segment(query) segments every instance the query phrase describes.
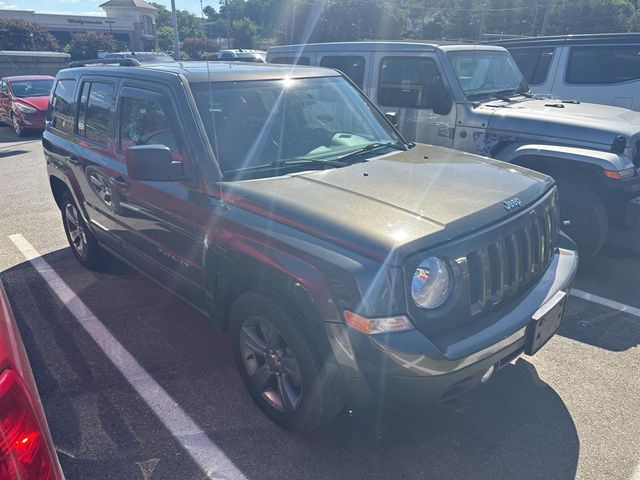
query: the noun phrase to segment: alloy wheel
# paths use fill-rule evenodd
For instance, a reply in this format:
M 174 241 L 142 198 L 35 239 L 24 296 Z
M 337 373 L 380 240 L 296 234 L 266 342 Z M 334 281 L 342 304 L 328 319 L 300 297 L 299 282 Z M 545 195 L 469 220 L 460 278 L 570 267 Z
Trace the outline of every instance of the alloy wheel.
M 250 317 L 244 321 L 240 331 L 241 352 L 245 369 L 254 388 L 272 407 L 282 412 L 292 412 L 300 408 L 303 393 L 300 366 L 285 338 L 275 325 L 265 318 L 257 317 Z
M 80 257 L 85 258 L 87 254 L 87 240 L 85 231 L 81 223 L 77 209 L 72 203 L 67 203 L 65 207 L 65 220 L 73 248 Z

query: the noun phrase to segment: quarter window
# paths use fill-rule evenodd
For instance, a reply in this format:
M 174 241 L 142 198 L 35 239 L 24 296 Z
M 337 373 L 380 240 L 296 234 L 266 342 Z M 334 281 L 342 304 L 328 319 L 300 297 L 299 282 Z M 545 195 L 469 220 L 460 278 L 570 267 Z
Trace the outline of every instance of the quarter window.
M 364 83 L 365 67 L 365 58 L 361 56 L 348 56 L 324 56 L 320 62 L 320 66 L 337 69 L 343 73 L 353 81 L 358 87 L 362 88 Z
M 105 144 L 113 137 L 113 131 L 114 116 L 113 109 L 114 87 L 110 84 L 98 82 L 85 82 L 82 87 L 78 123 L 78 134 L 82 135 L 91 140 Z
M 124 97 L 122 101 L 120 124 L 120 146 L 121 150 L 125 150 L 131 146 L 138 145 L 147 145 L 158 144 L 167 146 L 173 151 L 177 151 L 179 148 L 175 137 L 170 127 L 170 123 L 165 111 L 161 105 L 155 101 Z
M 387 57 L 382 59 L 380 66 L 378 91 L 377 95 L 379 104 L 386 106 L 415 108 L 432 109 L 448 96 L 448 92 L 436 63 L 433 59 L 422 57 Z
M 511 49 L 510 52 L 516 63 L 527 81 L 531 85 L 539 85 L 545 82 L 547 78 L 551 63 L 555 52 L 555 48 L 547 47 L 542 48 L 527 48 Z
M 616 45 L 614 46 L 602 46 L 572 47 L 566 73 L 566 83 L 571 84 L 609 84 L 626 82 L 640 78 L 640 46 L 628 46 Z
M 57 82 L 52 98 L 48 114 L 48 119 L 52 127 L 63 132 L 72 133 L 74 124 L 75 108 L 74 96 L 76 81 L 72 79 L 68 80 L 61 80 Z

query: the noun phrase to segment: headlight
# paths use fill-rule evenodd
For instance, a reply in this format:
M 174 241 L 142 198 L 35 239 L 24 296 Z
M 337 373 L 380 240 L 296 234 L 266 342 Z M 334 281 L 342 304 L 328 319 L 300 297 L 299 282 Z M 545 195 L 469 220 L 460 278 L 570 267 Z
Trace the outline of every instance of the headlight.
M 442 305 L 448 299 L 452 285 L 452 281 L 450 271 L 445 262 L 437 257 L 428 257 L 420 263 L 414 273 L 411 285 L 411 291 L 412 297 L 417 306 L 427 309 L 433 309 Z
M 36 113 L 38 110 L 35 108 L 22 104 L 16 104 L 16 108 L 17 108 L 22 112 L 26 114 Z

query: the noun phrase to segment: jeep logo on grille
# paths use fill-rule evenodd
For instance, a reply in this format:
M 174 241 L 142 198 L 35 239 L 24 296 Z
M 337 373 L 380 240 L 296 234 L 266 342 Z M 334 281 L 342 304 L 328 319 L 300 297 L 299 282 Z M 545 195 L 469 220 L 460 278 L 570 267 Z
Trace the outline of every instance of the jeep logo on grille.
M 514 198 L 503 202 L 503 205 L 505 209 L 505 210 L 510 211 L 514 209 L 518 208 L 522 206 L 522 201 L 517 197 Z

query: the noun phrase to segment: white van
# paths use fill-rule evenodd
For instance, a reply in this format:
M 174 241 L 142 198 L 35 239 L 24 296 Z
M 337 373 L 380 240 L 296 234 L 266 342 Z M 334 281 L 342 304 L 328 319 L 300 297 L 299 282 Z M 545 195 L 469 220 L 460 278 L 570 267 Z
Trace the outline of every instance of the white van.
M 534 93 L 548 95 L 552 97 L 616 106 L 640 111 L 640 34 L 621 34 L 574 35 L 551 37 L 539 37 L 497 41 L 491 43 L 507 48 L 520 68 Z

